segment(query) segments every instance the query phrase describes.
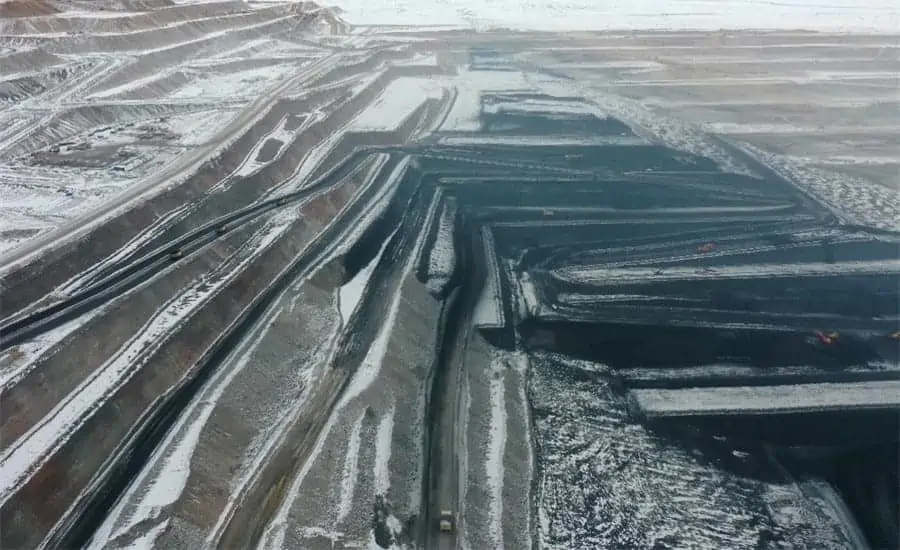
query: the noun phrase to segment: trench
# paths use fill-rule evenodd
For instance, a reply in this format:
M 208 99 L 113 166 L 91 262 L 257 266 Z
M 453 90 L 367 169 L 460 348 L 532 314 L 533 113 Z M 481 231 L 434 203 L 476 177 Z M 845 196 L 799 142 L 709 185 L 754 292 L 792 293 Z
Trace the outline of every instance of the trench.
M 447 410 L 446 392 L 452 369 L 462 370 L 463 366 L 455 362 L 455 353 L 461 340 L 466 338 L 466 324 L 470 321 L 472 310 L 482 282 L 479 278 L 478 259 L 469 243 L 470 239 L 469 223 L 458 214 L 455 222 L 453 234 L 456 267 L 445 287 L 434 363 L 431 369 L 430 389 L 427 398 L 423 447 L 426 451 L 424 457 L 422 487 L 422 504 L 425 510 L 418 525 L 418 539 L 423 547 L 427 547 L 437 525 L 436 506 L 457 510 L 457 502 L 434 502 L 436 498 L 455 497 L 458 501 L 462 495 L 446 495 L 441 492 L 441 477 L 443 472 L 449 469 L 457 473 L 450 478 L 452 483 L 458 484 L 458 453 L 451 449 L 443 448 L 446 443 L 441 436 L 448 418 L 451 425 L 456 423 L 455 409 Z M 419 271 L 421 279 L 425 277 L 426 270 L 423 264 Z

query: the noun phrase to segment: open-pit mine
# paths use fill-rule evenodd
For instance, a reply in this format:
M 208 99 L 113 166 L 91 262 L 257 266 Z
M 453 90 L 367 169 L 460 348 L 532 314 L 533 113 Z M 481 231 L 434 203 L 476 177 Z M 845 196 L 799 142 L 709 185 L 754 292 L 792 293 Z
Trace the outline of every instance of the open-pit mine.
M 300 3 L 172 3 L 166 0 L 12 1 L 0 3 L 0 537 L 1 548 L 514 549 L 895 549 L 898 536 L 900 413 L 900 35 L 799 32 L 538 32 L 350 25 L 336 9 Z

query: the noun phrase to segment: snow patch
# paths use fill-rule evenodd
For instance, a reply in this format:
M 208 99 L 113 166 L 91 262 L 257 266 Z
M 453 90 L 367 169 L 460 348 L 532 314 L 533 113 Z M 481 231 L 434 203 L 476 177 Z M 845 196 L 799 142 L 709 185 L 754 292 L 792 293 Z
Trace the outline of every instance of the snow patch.
M 393 297 L 387 317 L 381 330 L 369 349 L 362 363 L 344 393 L 338 405 L 337 410 L 343 409 L 348 403 L 363 393 L 374 381 L 379 373 L 396 320 L 400 305 L 403 298 L 402 292 L 397 291 Z M 420 257 L 425 242 L 426 232 L 422 231 L 418 238 L 413 252 L 403 272 L 402 279 L 407 278 L 416 264 L 416 259 Z M 426 216 L 426 220 L 433 220 L 441 197 L 441 193 L 436 193 Z
M 213 296 L 251 261 L 256 253 L 265 249 L 290 227 L 289 221 L 275 219 L 264 234 L 257 236 L 241 259 L 223 265 L 217 279 L 203 280 L 193 288 L 167 302 L 147 324 L 112 358 L 85 380 L 37 424 L 5 451 L 0 459 L 0 477 L 4 484 L 0 492 L 0 500 L 5 502 L 16 488 L 38 469 L 44 461 L 65 443 L 70 435 L 75 431 L 123 384 L 140 369 L 144 367 L 154 351 L 163 343 L 164 337 Z
M 292 503 L 297 500 L 304 480 L 327 442 L 330 433 L 340 416 L 340 412 L 355 398 L 369 387 L 380 370 L 380 361 L 384 356 L 391 329 L 394 324 L 402 293 L 397 291 L 384 327 L 368 351 L 364 363 L 369 362 L 369 366 L 361 365 L 341 399 L 328 419 L 316 442 L 315 447 L 293 482 L 276 514 L 267 527 L 257 546 L 258 550 L 277 549 L 283 548 L 285 535 Z M 425 233 L 421 231 L 412 254 L 406 264 L 401 279 L 406 279 L 412 271 L 424 245 Z M 428 211 L 425 216 L 426 223 L 435 217 L 442 193 L 437 191 L 432 200 Z M 385 461 L 389 460 L 389 455 L 385 454 Z
M 381 185 L 377 195 L 373 198 L 371 206 L 342 241 L 337 250 L 337 254 L 345 254 L 362 236 L 365 231 L 382 216 L 390 205 L 412 159 L 410 156 L 405 156 Z M 388 154 L 379 154 L 378 159 L 373 165 L 371 175 L 366 178 L 367 185 L 374 182 L 374 177 L 389 158 Z
M 303 126 L 294 130 L 285 130 L 288 123 L 288 117 L 284 117 L 280 122 L 276 129 L 267 135 L 260 139 L 247 156 L 245 160 L 242 164 L 232 175 L 239 177 L 246 177 L 256 172 L 263 167 L 269 164 L 280 156 L 281 152 L 293 141 L 297 133 L 303 130 Z M 263 161 L 258 160 L 262 150 L 266 145 L 270 143 L 270 139 L 281 143 L 278 149 L 267 160 Z M 305 119 L 304 125 L 308 123 L 310 119 Z
M 522 313 L 523 317 L 533 315 L 539 312 L 541 301 L 538 297 L 537 287 L 528 272 L 523 272 L 519 277 L 519 285 L 526 309 Z
M 282 81 L 290 75 L 297 72 L 297 66 L 288 63 L 261 68 L 222 74 L 211 74 L 204 78 L 195 80 L 176 91 L 170 97 L 174 99 L 209 98 L 233 99 L 237 97 L 255 98 L 265 94 L 267 88 Z
M 445 86 L 440 80 L 414 77 L 401 77 L 392 81 L 377 99 L 368 106 L 352 123 L 352 129 L 357 130 L 380 130 L 387 131 L 394 130 L 412 114 L 414 110 L 424 103 L 427 99 L 440 98 L 445 90 Z
M 445 203 L 440 219 L 435 241 L 429 256 L 428 281 L 427 285 L 430 292 L 439 294 L 448 283 L 456 268 L 456 252 L 454 240 L 454 230 L 457 207 L 456 201 L 449 197 Z
M 650 416 L 721 414 L 769 414 L 843 409 L 894 408 L 900 406 L 900 381 L 878 381 L 874 382 L 797 384 L 782 386 L 691 388 L 671 390 L 663 389 L 644 389 L 632 390 L 631 394 L 642 411 Z
M 494 548 L 503 549 L 502 523 L 503 519 L 503 490 L 504 468 L 503 456 L 505 451 L 507 426 L 505 402 L 505 377 L 503 373 L 504 365 L 495 361 L 493 367 L 494 377 L 491 381 L 490 391 L 491 411 L 490 440 L 485 463 L 491 496 L 490 511 L 490 522 L 491 536 L 494 542 Z
M 480 117 L 481 109 L 481 96 L 488 92 L 511 92 L 534 91 L 534 87 L 528 82 L 524 74 L 519 71 L 474 71 L 461 68 L 457 77 L 450 79 L 455 85 L 458 91 L 457 97 L 445 120 L 440 129 L 444 131 L 479 131 L 481 127 Z
M 802 190 L 815 198 L 841 217 L 854 224 L 892 231 L 900 231 L 900 195 L 896 191 L 868 180 L 846 174 L 841 174 L 801 164 L 786 156 L 770 153 L 750 144 L 743 143 L 740 147 L 771 168 L 784 178 L 798 186 Z
M 598 266 L 577 266 L 551 270 L 552 277 L 564 281 L 598 285 L 621 285 L 630 284 L 636 281 L 657 282 L 702 278 L 706 280 L 748 279 L 788 277 L 834 277 L 875 272 L 885 274 L 893 274 L 900 273 L 900 260 L 883 260 L 879 261 L 860 261 L 831 264 L 823 262 L 813 262 L 801 264 L 762 264 L 747 266 L 720 266 L 713 268 L 670 266 L 659 268 L 638 267 L 630 268 L 610 268 Z
M 504 325 L 499 276 L 499 266 L 497 261 L 495 245 L 493 235 L 490 229 L 483 226 L 481 230 L 485 256 L 486 278 L 484 285 L 473 314 L 473 325 L 477 327 L 498 327 Z
M 168 526 L 170 520 L 166 519 L 165 521 L 149 530 L 144 535 L 130 543 L 129 548 L 131 550 L 153 550 L 155 547 L 155 541 L 164 533 Z
M 390 408 L 382 417 L 377 430 L 376 440 L 375 459 L 373 467 L 374 491 L 376 495 L 385 495 L 389 489 L 390 481 L 389 463 L 391 454 L 391 443 L 394 425 L 395 405 L 392 401 Z
M 109 541 L 125 534 L 139 524 L 158 518 L 163 507 L 175 502 L 182 494 L 190 473 L 190 461 L 199 441 L 202 431 L 225 391 L 249 363 L 251 350 L 256 349 L 271 326 L 282 312 L 282 307 L 267 311 L 263 320 L 233 353 L 229 359 L 236 357 L 237 361 L 233 368 L 218 370 L 200 394 L 192 401 L 168 434 L 137 478 L 107 517 L 92 540 L 89 550 L 100 550 Z M 149 481 L 150 488 L 145 489 Z
M 344 467 L 341 482 L 341 488 L 339 504 L 337 514 L 336 524 L 340 524 L 349 514 L 352 507 L 358 468 L 362 425 L 365 418 L 365 410 L 360 414 L 352 429 L 346 453 L 344 459 Z
M 105 311 L 105 308 L 99 308 L 93 311 L 39 335 L 28 341 L 8 349 L 0 353 L 0 392 L 4 392 L 16 384 L 37 366 L 36 361 L 44 353 L 50 350 L 85 322 Z
M 397 292 L 392 302 L 387 318 L 378 335 L 369 349 L 362 363 L 346 389 L 336 410 L 342 409 L 353 400 L 360 396 L 376 379 L 380 371 L 387 349 L 394 326 L 402 297 L 400 292 Z
M 344 324 L 348 323 L 352 315 L 358 307 L 360 303 L 374 271 L 380 262 L 386 248 L 393 238 L 397 230 L 395 230 L 382 244 L 376 256 L 348 282 L 341 286 L 338 292 L 340 313 Z

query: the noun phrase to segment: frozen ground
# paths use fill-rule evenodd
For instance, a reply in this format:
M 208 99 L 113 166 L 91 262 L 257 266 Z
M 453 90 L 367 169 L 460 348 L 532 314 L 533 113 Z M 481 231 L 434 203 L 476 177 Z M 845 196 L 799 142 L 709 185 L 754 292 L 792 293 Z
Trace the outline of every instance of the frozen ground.
M 604 177 L 608 168 L 569 151 L 664 144 L 677 149 L 678 163 L 697 155 L 726 170 L 757 176 L 771 168 L 847 223 L 884 230 L 900 228 L 896 175 L 898 54 L 897 9 L 883 0 L 856 5 L 689 0 L 566 4 L 360 2 L 343 2 L 345 16 L 366 26 L 350 32 L 333 19 L 303 3 L 184 2 L 156 13 L 142 8 L 94 18 L 83 1 L 77 16 L 0 22 L 0 254 L 137 190 L 165 185 L 201 190 L 186 199 L 163 203 L 135 223 L 146 230 L 88 268 L 111 266 L 161 235 L 186 231 L 273 192 L 311 192 L 309 174 L 331 168 L 352 147 L 405 145 L 396 128 L 428 100 L 453 96 L 455 102 L 429 106 L 429 120 L 444 133 L 425 138 L 421 156 L 381 148 L 360 171 L 372 175 L 392 162 L 395 177 L 367 196 L 371 206 L 348 223 L 337 215 L 357 188 L 316 199 L 300 218 L 288 205 L 233 257 L 204 273 L 140 304 L 154 315 L 120 346 L 85 358 L 84 377 L 0 455 L 3 506 L 22 495 L 22 482 L 61 483 L 44 459 L 131 375 L 155 372 L 147 357 L 197 311 L 232 327 L 242 321 L 208 305 L 223 286 L 249 304 L 275 274 L 248 269 L 248 260 L 277 241 L 282 259 L 306 261 L 315 245 L 327 247 L 321 263 L 275 301 L 185 401 L 171 406 L 178 419 L 124 486 L 117 487 L 91 546 L 95 548 L 214 546 L 243 530 L 257 548 L 405 548 L 418 539 L 430 505 L 458 507 L 461 543 L 468 548 L 843 548 L 859 538 L 832 487 L 814 481 L 805 489 L 773 473 L 758 453 L 727 441 L 664 437 L 626 418 L 626 397 L 604 367 L 536 352 L 502 350 L 490 342 L 511 340 L 507 282 L 514 260 L 500 253 L 515 240 L 517 250 L 541 247 L 540 237 L 577 241 L 580 216 L 616 215 L 621 203 L 594 208 L 592 190 L 580 183 L 578 200 L 546 206 L 531 182 L 570 185 L 576 176 Z M 440 460 L 456 462 L 452 488 L 423 503 L 431 378 L 445 365 L 436 353 L 455 315 L 442 299 L 462 263 L 463 222 L 482 240 L 487 279 L 451 355 L 461 359 L 461 401 L 448 407 L 456 432 Z M 875 395 L 890 406 L 895 384 L 824 388 L 643 391 L 635 399 L 656 411 L 732 410 L 736 400 L 797 400 L 805 389 L 833 398 L 834 406 L 859 406 Z M 711 281 L 805 275 L 848 277 L 880 266 L 885 277 L 896 275 L 897 262 L 832 262 L 820 258 L 789 269 L 777 262 L 749 270 L 730 266 L 704 271 Z M 485 136 L 486 119 L 511 114 L 553 122 L 620 120 L 638 135 L 561 132 L 553 153 L 543 134 L 516 135 L 514 123 Z M 700 267 L 648 268 L 603 269 L 577 264 L 550 272 L 571 283 L 607 285 L 637 280 L 661 283 L 692 279 Z M 97 349 L 105 334 L 80 335 L 73 325 L 0 355 L 0 373 L 10 388 L 33 370 L 21 364 L 63 340 Z M 579 28 L 652 28 L 800 27 L 870 29 L 870 34 L 697 32 L 573 32 Z M 488 46 L 483 36 L 403 27 L 407 23 L 569 29 L 565 34 L 501 34 Z M 180 369 L 201 361 L 186 348 L 211 332 L 199 324 L 169 360 Z M 221 170 L 182 186 L 184 172 L 223 150 Z M 296 224 L 317 228 L 308 249 L 283 235 Z M 395 59 L 402 75 L 375 92 L 368 89 Z M 652 186 L 672 174 L 648 169 L 626 175 Z M 521 314 L 543 301 L 527 279 Z M 279 108 L 234 149 L 235 138 L 277 104 Z M 446 179 L 415 179 L 422 168 L 449 167 Z M 520 225 L 522 236 L 490 226 L 493 215 Z M 481 170 L 515 181 L 506 197 Z M 767 212 L 738 204 L 714 211 L 730 215 Z M 164 249 L 163 258 L 178 273 L 182 251 Z M 79 289 L 89 269 L 51 291 Z M 410 76 L 423 67 L 442 70 L 439 77 Z M 218 224 L 215 239 L 243 236 Z M 59 509 L 33 521 L 47 530 Z M 677 209 L 646 209 L 645 216 L 670 215 Z M 718 191 L 695 171 L 691 183 Z M 701 206 L 679 214 L 711 215 Z M 139 388 L 149 401 L 161 390 Z M 796 205 L 775 204 L 773 214 Z
M 421 512 L 423 399 L 428 368 L 433 362 L 433 348 L 425 343 L 435 339 L 440 305 L 414 277 L 412 271 L 422 250 L 425 235 L 423 231 L 414 241 L 408 240 L 405 254 L 379 255 L 360 275 L 368 279 L 365 294 L 353 310 L 347 310 L 345 322 L 353 315 L 361 317 L 354 326 L 372 325 L 363 332 L 375 334 L 358 368 L 336 404 L 307 461 L 299 468 L 259 542 L 259 550 L 289 548 L 410 548 L 416 518 Z M 362 338 L 363 334 L 347 334 L 347 338 Z M 360 282 L 352 280 L 344 286 L 357 286 Z
M 439 81 L 423 78 L 402 77 L 394 80 L 374 102 L 370 108 L 353 122 L 352 126 L 354 130 L 392 130 L 405 121 L 427 98 L 439 98 L 444 88 Z
M 538 440 L 539 534 L 543 547 L 572 550 L 611 547 L 662 548 L 718 548 L 751 549 L 760 547 L 846 549 L 853 534 L 832 518 L 834 512 L 820 501 L 805 499 L 799 488 L 788 483 L 758 481 L 751 476 L 765 474 L 764 466 L 746 462 L 747 454 L 725 442 L 699 440 L 690 444 L 669 440 L 628 422 L 624 397 L 611 387 L 605 367 L 551 356 L 531 357 L 529 391 Z
M 445 202 L 439 221 L 434 243 L 429 253 L 428 278 L 428 286 L 430 291 L 439 295 L 445 288 L 457 267 L 457 253 L 453 234 L 457 210 L 456 202 L 451 198 Z
M 675 390 L 635 390 L 633 394 L 640 409 L 650 416 L 706 414 L 771 414 L 783 412 L 837 410 L 890 409 L 899 407 L 900 382 L 889 381 L 836 384 L 832 383 L 762 387 L 694 388 Z
M 339 4 L 349 22 L 361 25 L 444 25 L 458 27 L 531 29 L 560 31 L 614 29 L 772 29 L 884 30 L 890 32 L 896 31 L 900 22 L 900 8 L 891 0 L 860 0 L 855 3 L 836 0 L 800 0 L 793 2 L 772 2 L 761 0 L 644 0 L 634 1 L 616 0 L 600 2 L 585 0 L 574 2 L 539 0 L 525 4 L 511 0 L 494 0 L 483 2 L 459 0 L 344 0 Z
M 530 435 L 530 422 L 526 389 L 528 366 L 525 354 L 504 352 L 491 346 L 475 332 L 470 338 L 463 368 L 466 372 L 464 384 L 466 451 L 464 463 L 466 493 L 462 512 L 465 525 L 465 543 L 472 548 L 530 548 L 532 521 L 530 508 L 533 468 L 533 452 Z
M 244 268 L 253 257 L 269 246 L 287 229 L 290 218 L 276 222 L 249 241 L 244 249 L 184 292 L 162 306 L 159 310 L 129 343 L 60 402 L 47 416 L 6 450 L 0 458 L 0 468 L 4 473 L 3 486 L 0 490 L 0 499 L 6 500 L 14 489 L 21 484 L 26 476 L 30 475 L 96 411 L 97 407 L 108 399 L 142 368 L 167 335 L 175 331 L 185 318 L 193 314 Z
M 732 163 L 731 170 L 745 172 L 754 161 L 761 161 L 823 203 L 848 223 L 883 229 L 900 230 L 900 160 L 897 137 L 900 127 L 897 90 L 900 83 L 900 26 L 894 22 L 884 30 L 894 34 L 752 34 L 643 34 L 630 40 L 613 34 L 574 39 L 570 45 L 531 52 L 522 56 L 554 75 L 567 75 L 571 81 L 541 75 L 531 80 L 544 88 L 589 97 L 606 112 L 643 127 L 647 137 L 661 139 L 679 148 Z M 748 154 L 740 164 L 704 133 L 719 137 Z
M 293 418 L 306 408 L 325 377 L 331 346 L 341 322 L 336 310 L 334 296 L 310 285 L 296 284 L 283 300 L 269 311 L 253 334 L 233 354 L 207 388 L 189 407 L 148 465 L 101 527 L 91 548 L 121 548 L 139 536 L 162 539 L 157 545 L 195 545 L 211 534 L 210 519 L 227 513 L 233 502 L 211 496 L 218 490 L 243 491 L 290 426 Z M 198 492 L 208 495 L 207 508 L 200 514 L 184 498 L 189 494 Z M 313 338 L 299 342 L 290 337 L 290 332 L 306 330 Z M 252 393 L 264 387 L 268 388 L 266 400 L 255 399 Z M 226 442 L 216 437 L 223 429 L 234 435 Z M 204 482 L 205 474 L 216 477 L 213 487 Z
M 204 157 L 232 138 L 237 122 L 249 120 L 260 111 L 260 99 L 276 97 L 302 78 L 306 68 L 332 51 L 318 46 L 317 39 L 332 30 L 319 24 L 331 17 L 309 18 L 300 4 L 253 5 L 234 2 L 211 2 L 204 6 L 185 5 L 162 11 L 77 12 L 56 19 L 16 17 L 5 22 L 0 61 L 0 225 L 0 255 L 37 236 L 59 228 L 129 191 L 151 189 L 172 176 L 173 167 Z M 110 16 L 95 21 L 87 15 Z M 73 9 L 82 10 L 88 6 L 73 5 Z

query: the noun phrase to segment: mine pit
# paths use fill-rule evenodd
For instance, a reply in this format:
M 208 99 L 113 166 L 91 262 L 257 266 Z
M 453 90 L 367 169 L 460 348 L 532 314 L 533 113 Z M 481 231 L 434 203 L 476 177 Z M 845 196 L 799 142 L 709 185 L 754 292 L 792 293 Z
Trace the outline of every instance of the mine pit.
M 839 57 L 880 50 L 883 37 L 792 34 L 543 34 L 350 26 L 328 7 L 221 2 L 156 7 L 129 0 L 111 17 L 23 16 L 4 24 L 0 50 L 36 70 L 0 82 L 0 184 L 22 207 L 4 206 L 0 240 L 19 243 L 1 268 L 4 306 L 1 323 L 0 545 L 4 547 L 167 548 L 570 548 L 882 548 L 898 537 L 897 452 L 900 411 L 900 240 L 891 216 L 900 205 L 879 186 L 822 173 L 811 151 L 763 149 L 773 116 L 826 116 L 873 111 L 814 101 L 857 94 L 889 85 L 890 60 L 874 59 L 848 76 L 852 60 L 793 82 L 807 47 Z M 795 56 L 780 65 L 770 49 Z M 854 149 L 883 142 L 851 139 Z

